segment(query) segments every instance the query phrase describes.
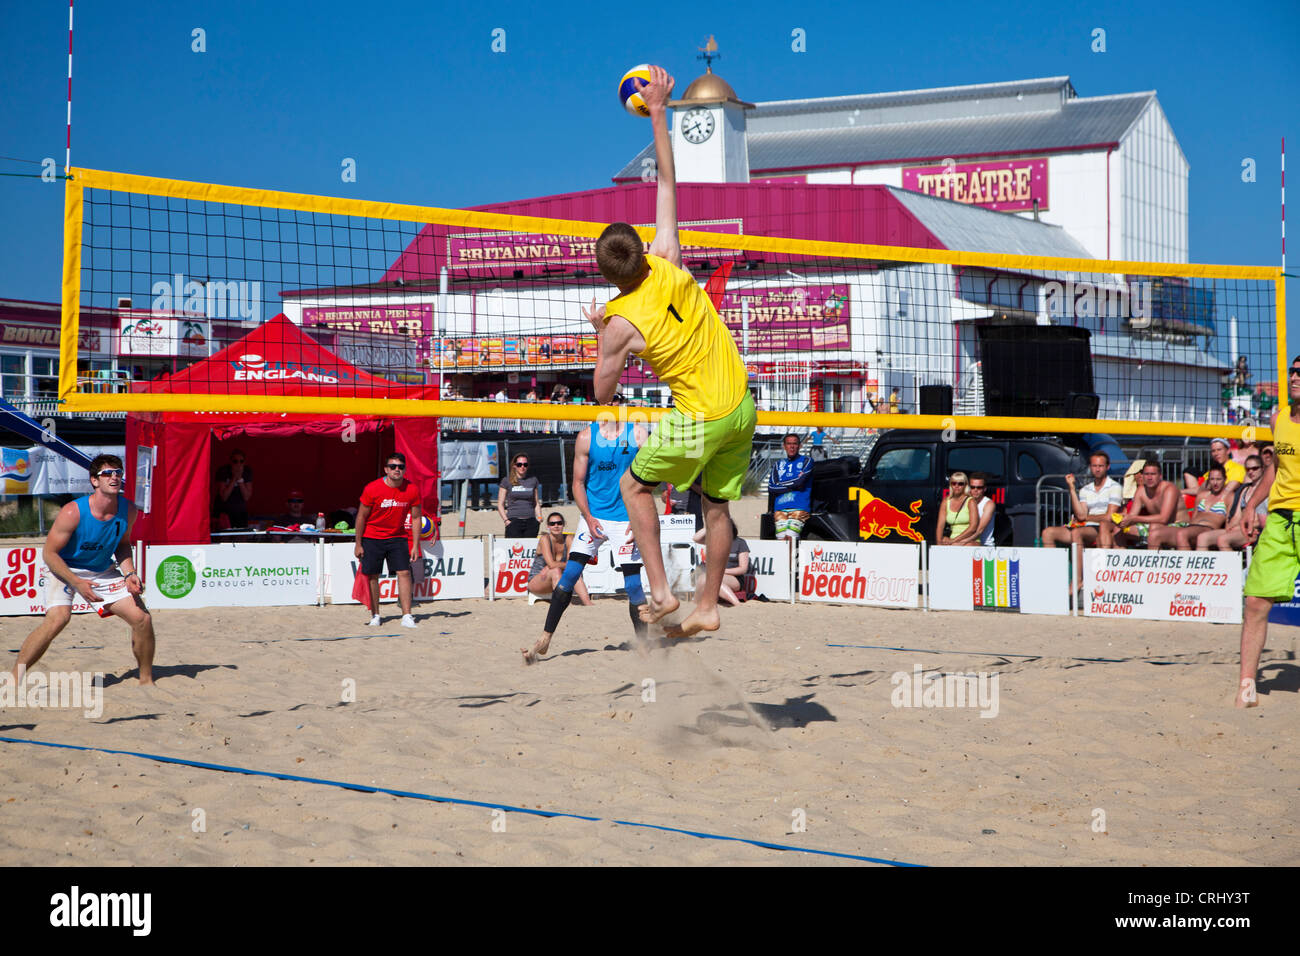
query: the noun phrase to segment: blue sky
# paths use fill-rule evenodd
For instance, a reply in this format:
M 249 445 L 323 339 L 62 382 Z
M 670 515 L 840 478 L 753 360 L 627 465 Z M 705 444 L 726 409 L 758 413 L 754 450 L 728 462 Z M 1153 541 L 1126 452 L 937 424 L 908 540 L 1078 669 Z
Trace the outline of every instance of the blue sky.
M 757 0 L 746 5 L 676 4 L 666 16 L 650 5 L 485 3 L 469 4 L 314 2 L 118 2 L 78 0 L 74 66 L 73 165 L 240 185 L 451 207 L 600 187 L 648 141 L 649 125 L 620 111 L 613 91 L 624 68 L 639 62 L 662 62 L 683 86 L 703 69 L 694 56 L 709 34 L 717 35 L 723 57 L 714 67 L 749 101 L 846 94 L 1067 75 L 1083 96 L 1155 89 L 1190 165 L 1191 260 L 1272 265 L 1279 263 L 1279 140 L 1287 134 L 1293 159 L 1292 272 L 1300 268 L 1300 6 L 1292 2 L 1144 4 L 973 3 L 795 5 Z M 64 162 L 67 7 L 56 0 L 5 4 L 0 61 L 3 86 L 0 156 Z M 30 178 L 0 176 L 0 298 L 58 299 L 62 188 Z M 1292 352 L 1300 351 L 1300 279 L 1289 289 Z M 356 159 L 357 182 L 340 182 L 340 162 Z M 791 52 L 791 30 L 806 32 L 807 53 Z M 40 167 L 3 160 L 2 172 L 38 172 Z M 1242 182 L 1242 160 L 1256 160 L 1256 182 Z M 193 29 L 205 30 L 206 53 L 191 51 Z M 1106 53 L 1091 50 L 1095 28 L 1106 30 Z M 505 53 L 490 49 L 497 28 L 505 31 Z

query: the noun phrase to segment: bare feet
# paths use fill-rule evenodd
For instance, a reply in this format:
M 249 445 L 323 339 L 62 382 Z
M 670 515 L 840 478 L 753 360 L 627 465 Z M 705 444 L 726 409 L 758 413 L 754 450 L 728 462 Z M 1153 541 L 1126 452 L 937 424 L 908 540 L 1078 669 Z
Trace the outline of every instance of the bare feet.
M 1258 707 L 1258 702 L 1255 681 L 1249 678 L 1245 678 L 1240 681 L 1240 685 L 1235 700 L 1234 705 L 1238 708 L 1243 708 Z
M 678 624 L 667 627 L 665 632 L 667 637 L 676 639 L 690 637 L 704 631 L 717 631 L 720 626 L 720 617 L 716 607 L 708 611 L 702 612 L 697 608 Z
M 532 649 L 520 648 L 525 665 L 530 665 L 537 662 L 540 656 L 545 654 L 549 651 L 550 636 L 538 640 Z
M 647 603 L 639 606 L 638 612 L 641 620 L 647 623 L 655 623 L 667 615 L 679 609 L 680 603 L 676 596 L 670 594 L 665 602 L 656 601 L 653 596 L 648 596 Z

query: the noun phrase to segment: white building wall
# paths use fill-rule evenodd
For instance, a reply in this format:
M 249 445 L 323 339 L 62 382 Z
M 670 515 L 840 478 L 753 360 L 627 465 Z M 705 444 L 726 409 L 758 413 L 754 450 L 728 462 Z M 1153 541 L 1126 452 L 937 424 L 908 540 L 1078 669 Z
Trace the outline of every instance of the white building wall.
M 1153 100 L 1122 140 L 1119 149 L 1123 181 L 1122 250 L 1114 258 L 1163 262 L 1189 262 L 1188 233 L 1188 183 L 1189 165 L 1158 102 Z
M 1048 209 L 1039 212 L 1041 221 L 1062 227 L 1096 258 L 1107 258 L 1107 150 L 1053 155 L 1048 157 Z M 1023 218 L 1033 219 L 1033 210 L 1017 212 Z

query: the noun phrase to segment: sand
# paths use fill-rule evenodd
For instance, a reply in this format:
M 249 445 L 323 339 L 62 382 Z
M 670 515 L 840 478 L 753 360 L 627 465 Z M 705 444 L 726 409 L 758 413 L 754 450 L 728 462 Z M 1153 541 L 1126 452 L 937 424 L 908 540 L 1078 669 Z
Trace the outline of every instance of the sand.
M 119 679 L 132 667 L 125 625 L 82 615 L 56 641 L 41 667 L 106 672 L 103 715 L 89 720 L 80 710 L 11 708 L 0 711 L 0 736 L 129 751 L 596 818 L 549 818 L 167 764 L 139 757 L 0 743 L 0 864 L 405 864 L 864 865 L 857 861 L 617 824 L 619 820 L 879 859 L 936 865 L 1293 865 L 1300 862 L 1297 629 L 1274 626 L 1264 658 L 1260 708 L 1232 710 L 1238 628 L 1231 626 L 757 603 L 726 610 L 717 636 L 637 652 L 623 604 L 613 598 L 569 610 L 546 660 L 525 669 L 517 649 L 537 636 L 547 608 L 517 600 L 440 602 L 418 606 L 418 630 L 398 628 L 395 613 L 373 634 L 358 607 L 169 611 L 158 615 L 157 690 Z M 893 707 L 891 676 L 927 669 L 999 674 L 998 713 L 985 719 L 977 708 Z M 0 618 L 0 647 L 12 655 L 35 620 Z

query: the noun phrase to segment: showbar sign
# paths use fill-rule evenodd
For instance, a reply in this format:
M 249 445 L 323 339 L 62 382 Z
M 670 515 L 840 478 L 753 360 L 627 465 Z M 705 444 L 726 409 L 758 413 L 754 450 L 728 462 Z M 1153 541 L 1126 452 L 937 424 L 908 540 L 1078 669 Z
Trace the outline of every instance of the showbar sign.
M 1040 211 L 1048 209 L 1048 163 L 1045 158 L 921 167 L 904 167 L 902 171 L 903 189 L 999 211 L 1033 210 L 1036 200 Z

